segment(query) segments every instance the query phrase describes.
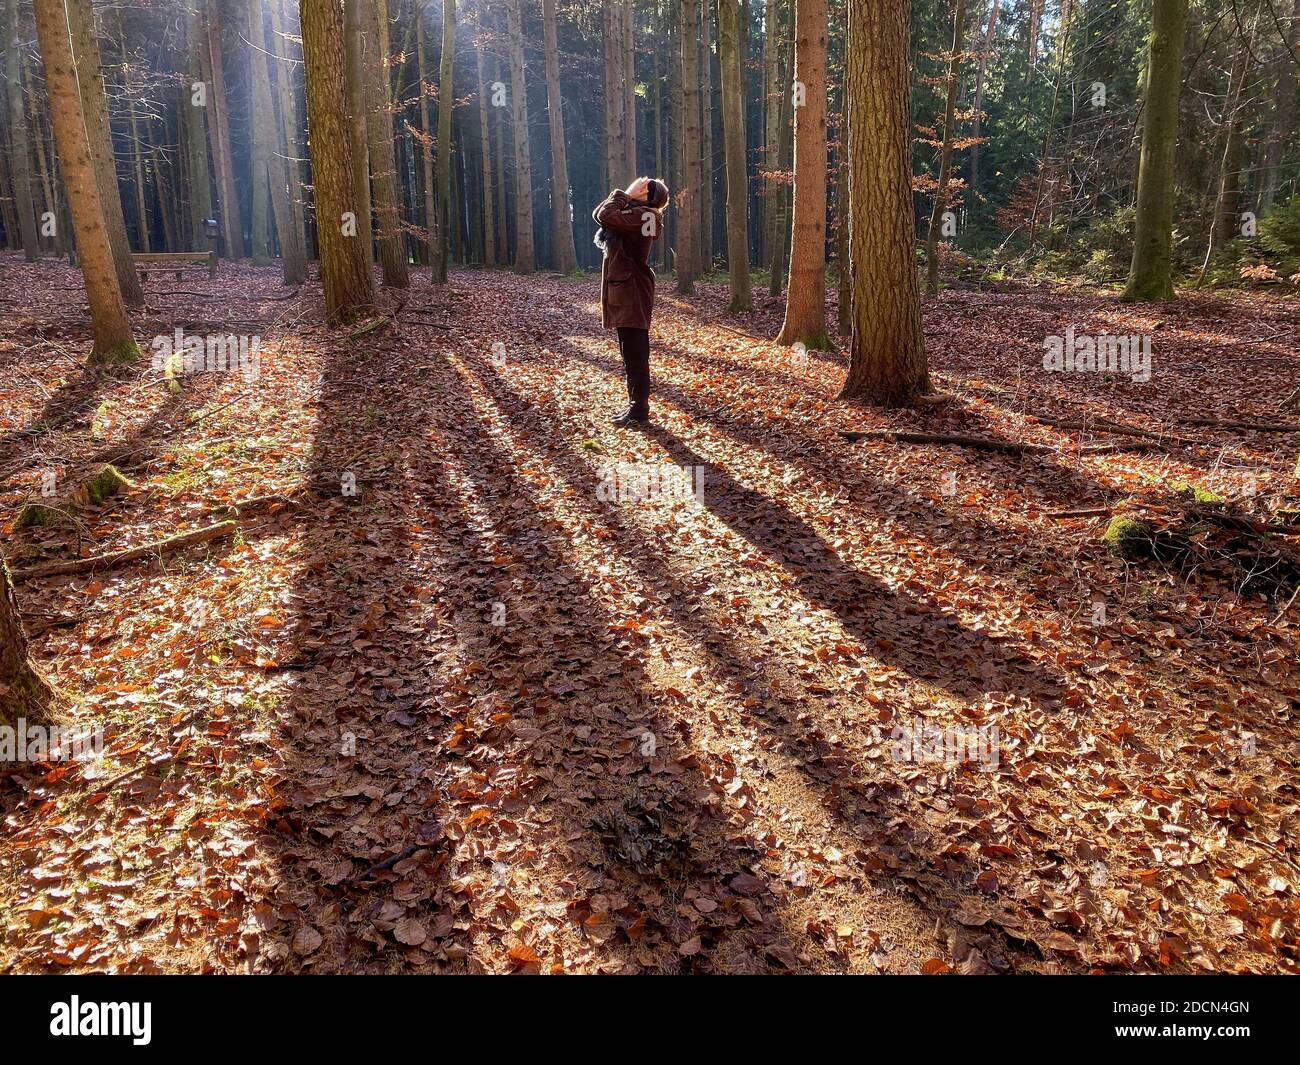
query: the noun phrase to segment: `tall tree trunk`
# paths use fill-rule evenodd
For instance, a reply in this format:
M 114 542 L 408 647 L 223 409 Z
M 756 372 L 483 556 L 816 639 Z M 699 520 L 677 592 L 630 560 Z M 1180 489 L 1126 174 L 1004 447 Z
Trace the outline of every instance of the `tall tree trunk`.
M 298 285 L 306 279 L 306 263 L 301 231 L 294 225 L 288 191 L 289 183 L 284 148 L 275 119 L 267 64 L 269 51 L 266 47 L 262 0 L 248 0 L 250 95 L 252 105 L 253 179 L 269 190 L 269 197 L 282 259 L 283 280 L 285 284 Z
M 805 98 L 794 110 L 794 190 L 790 269 L 784 322 L 776 343 L 790 346 L 801 341 L 811 350 L 830 349 L 825 320 L 825 271 L 827 172 L 826 116 L 827 110 L 827 0 L 796 0 L 795 29 L 796 44 L 794 81 Z
M 484 42 L 483 38 L 484 30 L 481 9 L 478 16 L 479 38 L 475 50 L 478 87 L 478 106 L 481 137 L 481 179 L 482 189 L 481 210 L 484 239 L 484 261 L 486 265 L 496 265 L 496 238 L 494 230 L 494 214 L 491 151 L 491 135 L 485 73 Z
M 34 124 L 32 140 L 35 148 L 37 166 L 45 210 L 51 213 L 57 222 L 50 243 L 50 249 L 55 256 L 63 257 L 65 243 L 64 233 L 71 231 L 66 209 L 55 182 L 50 161 L 54 154 L 52 129 L 49 134 L 50 150 L 47 154 L 46 148 L 48 123 L 44 120 L 44 111 L 36 105 L 30 82 L 30 71 L 24 64 L 24 78 L 27 88 L 26 97 L 34 102 L 33 112 Z
M 35 261 L 39 254 L 38 232 L 31 189 L 30 158 L 27 123 L 23 95 L 22 60 L 19 44 L 18 6 L 16 0 L 7 0 L 5 24 L 8 34 L 5 61 L 6 68 L 11 174 L 18 225 L 26 261 Z
M 386 64 L 390 49 L 387 0 L 365 0 L 370 33 L 368 38 L 375 46 L 367 51 L 368 133 L 372 194 L 378 229 L 380 259 L 384 284 L 391 287 L 409 286 L 409 271 L 404 237 L 402 233 L 393 136 L 390 83 Z
M 731 296 L 729 311 L 746 311 L 752 307 L 748 252 L 748 196 L 746 139 L 743 112 L 743 84 L 741 76 L 738 29 L 738 0 L 717 0 L 719 16 L 719 49 L 726 191 L 727 249 Z
M 128 307 L 143 307 L 144 295 L 135 268 L 127 236 L 112 146 L 108 112 L 93 14 L 89 0 L 66 0 L 67 23 L 72 33 L 72 45 L 76 59 L 76 88 L 81 95 L 86 135 L 94 164 L 99 191 L 103 221 L 112 252 L 114 267 L 122 297 Z
M 79 72 L 75 66 L 64 0 L 34 0 L 34 9 L 49 96 L 52 122 L 90 309 L 94 339 L 90 360 L 99 363 L 129 361 L 139 357 L 115 270 L 113 254 L 105 224 L 96 169 L 88 139 L 88 127 L 77 82 L 79 77 L 86 78 L 89 72 Z
M 699 271 L 706 276 L 712 272 L 714 224 L 714 164 L 712 83 L 710 55 L 711 21 L 709 0 L 701 0 L 700 96 L 701 100 L 701 176 L 698 254 Z
M 789 27 L 777 12 L 780 29 L 778 84 L 781 88 L 778 117 L 776 169 L 783 174 L 792 168 L 793 134 L 793 94 L 790 75 L 794 66 L 794 35 L 786 32 Z M 782 178 L 773 182 L 773 200 L 775 212 L 774 244 L 770 265 L 769 294 L 774 297 L 782 296 L 785 285 L 788 252 L 790 243 L 791 191 L 789 184 Z
M 677 292 L 684 295 L 693 294 L 697 263 L 697 232 L 701 186 L 700 143 L 700 110 L 697 43 L 695 37 L 698 6 L 696 0 L 682 0 L 679 27 L 683 108 L 677 115 L 685 115 L 681 122 L 682 185 L 677 194 L 677 243 L 676 256 Z
M 507 217 L 507 169 L 503 115 L 504 108 L 497 111 L 498 116 L 495 126 L 496 187 L 496 230 L 498 242 L 498 263 L 505 266 L 510 262 Z M 499 58 L 494 57 L 494 83 L 502 84 L 501 64 Z
M 665 38 L 668 43 L 665 49 L 667 56 L 670 129 L 666 141 L 669 155 L 670 185 L 673 191 L 675 209 L 667 213 L 667 239 L 658 242 L 663 245 L 663 265 L 677 271 L 680 225 L 685 189 L 684 163 L 682 127 L 685 113 L 681 58 L 678 43 L 681 37 L 681 4 L 676 0 L 665 0 L 668 26 Z
M 853 323 L 849 371 L 841 395 L 887 406 L 909 405 L 930 389 L 921 323 L 915 252 L 915 224 L 911 183 L 912 127 L 909 66 L 909 7 L 888 0 L 847 0 L 848 34 L 846 51 L 847 91 L 850 102 L 850 257 L 853 273 Z
M 838 286 L 838 313 L 837 326 L 839 335 L 845 337 L 852 335 L 852 280 L 849 250 L 849 211 L 848 182 L 850 163 L 847 154 L 849 116 L 844 93 L 841 93 L 841 107 L 839 125 L 839 144 L 837 152 L 837 175 L 835 200 L 836 222 L 836 263 Z
M 186 167 L 189 177 L 187 185 L 188 223 L 193 250 L 203 250 L 206 246 L 206 220 L 212 216 L 211 184 L 207 152 L 207 134 L 205 118 L 208 111 L 207 88 L 202 70 L 203 65 L 201 56 L 203 49 L 198 10 L 188 6 L 184 13 L 185 33 L 186 80 L 181 89 L 181 109 Z M 194 85 L 202 85 L 202 97 L 195 100 Z
M 626 158 L 623 111 L 625 98 L 622 88 L 623 73 L 620 0 L 602 0 L 602 56 L 605 129 L 605 159 L 606 175 L 604 183 L 608 188 L 625 186 L 632 178 L 624 173 Z
M 975 141 L 971 147 L 971 190 L 978 192 L 980 182 L 979 177 L 980 147 L 978 141 L 981 136 L 982 120 L 982 111 L 988 66 L 994 45 L 1000 7 L 1000 0 L 992 0 L 983 47 L 980 56 L 973 107 L 972 137 Z
M 765 167 L 769 174 L 774 174 L 778 167 L 777 158 L 781 116 L 783 112 L 783 94 L 789 90 L 780 83 L 780 58 L 781 36 L 778 27 L 778 0 L 765 0 L 764 32 L 764 157 Z M 771 177 L 764 179 L 762 218 L 763 228 L 760 263 L 770 267 L 776 239 L 776 185 Z
M 300 13 L 307 95 L 307 112 L 322 280 L 327 317 L 332 321 L 344 321 L 375 312 L 375 297 L 372 273 L 363 247 L 369 240 L 369 226 L 362 227 L 357 208 L 347 104 L 343 19 L 337 0 L 301 0 Z
M 288 0 L 270 0 L 271 23 L 272 33 L 270 50 L 274 58 L 270 65 L 278 103 L 280 142 L 282 146 L 288 181 L 287 197 L 290 223 L 294 231 L 296 244 L 306 258 L 306 240 L 303 211 L 303 191 L 301 177 L 301 152 L 299 139 L 300 121 L 281 6 Z
M 533 225 L 533 197 L 528 114 L 520 6 L 520 0 L 507 0 L 507 12 L 511 75 L 511 104 L 515 167 L 515 203 L 514 220 L 515 242 L 515 272 L 523 274 L 533 273 L 534 268 Z
M 1189 0 L 1153 0 L 1151 31 L 1145 84 L 1133 254 L 1129 276 L 1123 297 L 1127 301 L 1166 301 L 1174 297 L 1171 272 L 1174 173 L 1182 60 Z
M 454 226 L 454 232 L 459 232 L 458 220 L 452 212 L 451 196 L 452 148 L 452 115 L 454 104 L 455 0 L 444 0 L 438 107 L 437 198 L 435 205 L 438 241 L 434 256 L 433 281 L 440 283 L 446 283 L 449 248 L 449 226 Z
M 227 257 L 235 260 L 244 256 L 242 217 L 234 173 L 229 123 L 229 98 L 226 91 L 224 65 L 221 44 L 220 6 L 217 0 L 207 0 L 205 12 L 206 47 L 202 54 L 205 60 L 204 78 L 211 86 L 209 95 L 210 119 L 208 126 L 212 156 L 216 170 L 221 224 Z M 133 103 L 132 116 L 134 130 L 135 114 Z
M 559 72 L 555 0 L 543 0 L 544 39 L 552 162 L 552 198 L 554 221 L 554 236 L 557 270 L 566 274 L 575 270 L 577 265 L 572 222 L 572 204 L 569 180 Z
M 374 29 L 366 15 L 366 0 L 345 0 L 346 38 L 346 88 L 349 148 L 352 165 L 352 177 L 355 187 L 351 200 L 356 206 L 358 230 L 367 264 L 373 266 L 374 258 L 368 129 L 368 52 L 374 49 Z
M 1037 65 L 1037 47 L 1045 6 L 1045 0 L 1029 0 L 1029 10 L 1027 24 L 1027 63 L 1025 79 L 1026 84 L 1030 84 Z
M 1285 153 L 1295 135 L 1297 82 L 1297 62 L 1300 57 L 1300 0 L 1293 0 L 1293 10 L 1279 56 L 1279 71 L 1277 80 L 1274 122 L 1267 144 L 1263 162 L 1262 188 L 1260 193 L 1259 208 L 1261 213 L 1271 209 L 1281 182 L 1282 165 Z
M 54 690 L 41 674 L 30 657 L 10 574 L 4 559 L 0 556 L 0 723 L 13 729 L 21 717 L 29 725 L 44 725 L 50 722 L 57 696 Z
M 431 283 L 445 282 L 446 270 L 445 256 L 440 252 L 443 242 L 438 224 L 434 170 L 435 133 L 432 129 L 429 102 L 431 83 L 427 61 L 425 41 L 425 4 L 421 4 L 416 13 L 416 55 L 419 84 L 421 128 L 425 141 L 422 145 L 422 186 L 427 244 L 427 254 L 431 269 Z
M 1213 211 L 1205 263 L 1207 268 L 1215 252 L 1232 240 L 1239 232 L 1240 187 L 1244 145 L 1242 134 L 1242 100 L 1245 84 L 1249 78 L 1259 15 L 1259 6 L 1248 37 L 1242 37 L 1234 72 L 1231 79 L 1228 100 L 1224 115 L 1224 144 L 1217 183 L 1218 191 Z
M 926 248 L 927 288 L 931 296 L 938 291 L 938 240 L 945 195 L 949 178 L 953 147 L 953 129 L 961 64 L 964 47 L 965 19 L 966 11 L 965 0 L 955 0 L 953 43 L 948 72 L 943 134 L 940 156 L 940 167 L 927 234 Z M 1041 166 L 1047 165 L 1045 156 Z
M 633 0 L 622 0 L 621 7 L 622 55 L 623 113 L 623 145 L 625 154 L 624 169 L 629 181 L 638 176 L 636 145 L 636 92 L 634 36 L 635 32 L 635 15 Z

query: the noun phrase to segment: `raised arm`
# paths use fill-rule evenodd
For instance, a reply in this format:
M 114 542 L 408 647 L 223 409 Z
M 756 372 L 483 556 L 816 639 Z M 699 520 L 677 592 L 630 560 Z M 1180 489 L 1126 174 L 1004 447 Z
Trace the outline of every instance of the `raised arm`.
M 647 214 L 653 214 L 645 204 L 631 199 L 622 190 L 615 190 L 593 211 L 593 217 L 596 222 L 612 232 L 623 235 L 636 236 L 642 233 Z

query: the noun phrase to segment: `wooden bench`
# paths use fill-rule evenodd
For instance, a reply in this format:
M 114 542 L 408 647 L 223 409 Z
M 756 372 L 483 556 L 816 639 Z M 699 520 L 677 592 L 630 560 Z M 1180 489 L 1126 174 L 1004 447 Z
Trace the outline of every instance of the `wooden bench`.
M 215 279 L 217 270 L 217 255 L 215 250 L 207 251 L 148 253 L 132 254 L 133 261 L 138 267 L 142 264 L 187 263 L 207 263 L 209 278 Z M 181 280 L 182 268 L 162 267 L 160 272 L 173 272 L 177 281 Z M 148 280 L 149 269 L 139 269 L 139 275 L 142 283 Z

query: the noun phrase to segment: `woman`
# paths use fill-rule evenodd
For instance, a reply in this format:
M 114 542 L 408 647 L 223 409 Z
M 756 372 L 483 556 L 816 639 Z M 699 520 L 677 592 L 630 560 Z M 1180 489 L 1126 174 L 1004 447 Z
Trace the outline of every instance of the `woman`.
M 601 297 L 603 327 L 616 329 L 627 380 L 630 405 L 626 413 L 613 420 L 616 426 L 642 425 L 649 421 L 649 329 L 654 304 L 655 274 L 648 261 L 653 244 L 662 232 L 662 214 L 669 201 L 669 190 L 662 181 L 640 176 L 625 190 L 615 190 L 592 213 L 600 228 L 595 241 L 603 250 Z

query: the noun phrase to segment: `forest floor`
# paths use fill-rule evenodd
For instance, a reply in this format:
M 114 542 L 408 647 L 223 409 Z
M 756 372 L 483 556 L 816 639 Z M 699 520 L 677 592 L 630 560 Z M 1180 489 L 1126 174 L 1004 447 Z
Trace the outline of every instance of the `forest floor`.
M 70 698 L 69 719 L 104 725 L 104 759 L 0 771 L 0 971 L 422 971 L 1300 971 L 1300 841 L 1297 818 L 1300 603 L 1226 557 L 1127 566 L 1105 550 L 1106 516 L 1052 516 L 1132 500 L 1167 508 L 1180 480 L 1209 488 L 1255 516 L 1298 505 L 1297 434 L 1190 425 L 1191 420 L 1294 422 L 1281 408 L 1300 380 L 1300 302 L 1260 294 L 1183 294 L 1176 305 L 1130 309 L 1105 290 L 1053 287 L 944 292 L 923 309 L 933 380 L 947 402 L 887 412 L 837 401 L 845 356 L 775 348 L 782 305 L 760 292 L 753 314 L 729 316 L 721 283 L 681 300 L 663 283 L 653 338 L 654 427 L 632 432 L 608 424 L 625 405 L 617 348 L 599 326 L 598 281 L 468 270 L 382 298 L 396 321 L 356 338 L 322 329 L 319 285 L 284 290 L 277 270 L 223 265 L 219 279 L 150 280 L 136 335 L 260 334 L 260 375 L 198 373 L 174 385 L 148 364 L 91 372 L 81 279 L 65 265 L 0 260 L 0 503 L 9 508 L 110 458 L 133 480 L 131 490 L 51 525 L 19 529 L 6 508 L 3 546 L 13 568 L 129 547 L 234 516 L 238 534 L 142 563 L 17 583 L 34 655 Z M 1153 380 L 1042 370 L 1044 336 L 1085 331 L 1153 336 Z M 703 468 L 700 495 L 606 499 L 604 472 L 637 463 Z M 839 435 L 882 427 L 1049 445 L 1022 455 Z M 1149 451 L 1083 451 L 1086 444 L 1145 439 L 1049 426 L 1031 416 L 1111 419 L 1162 436 Z M 988 759 L 899 743 L 921 735 L 993 739 Z

